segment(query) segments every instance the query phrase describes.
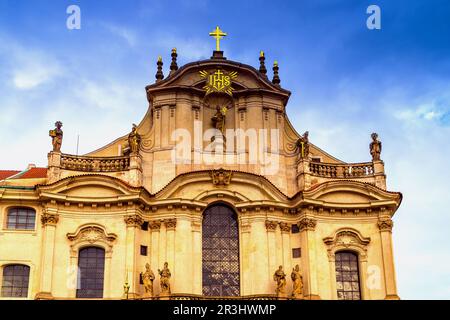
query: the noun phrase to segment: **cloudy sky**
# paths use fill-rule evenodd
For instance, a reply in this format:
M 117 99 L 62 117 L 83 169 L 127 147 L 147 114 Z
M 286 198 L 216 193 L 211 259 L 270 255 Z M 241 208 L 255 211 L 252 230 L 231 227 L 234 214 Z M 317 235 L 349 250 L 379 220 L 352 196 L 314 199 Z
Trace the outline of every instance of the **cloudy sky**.
M 445 0 L 414 1 L 314 0 L 280 1 L 98 0 L 94 1 L 68 0 L 0 0 L 0 169 L 23 169 L 30 163 L 46 167 L 46 155 L 51 147 L 48 131 L 56 120 L 64 121 L 64 153 L 76 153 L 76 136 L 80 134 L 80 153 L 87 153 L 128 132 L 132 123 L 140 121 L 147 109 L 144 86 L 154 82 L 157 55 L 163 56 L 167 76 L 171 47 L 178 47 L 180 64 L 210 57 L 215 42 L 207 36 L 218 23 L 229 35 L 221 45 L 229 59 L 257 66 L 259 50 L 265 50 L 268 64 L 279 60 L 282 86 L 293 93 L 286 112 L 299 132 L 309 131 L 312 142 L 344 161 L 355 162 L 371 160 L 368 150 L 371 132 L 378 132 L 383 143 L 382 157 L 386 164 L 389 190 L 403 192 L 404 200 L 395 217 L 394 244 L 399 293 L 403 299 L 450 299 L 450 253 L 447 235 L 450 228 L 450 212 L 448 204 L 450 173 L 450 52 L 450 2 Z M 81 7 L 81 30 L 66 29 L 67 7 L 73 3 Z M 381 30 L 368 30 L 366 9 L 372 3 L 381 7 Z

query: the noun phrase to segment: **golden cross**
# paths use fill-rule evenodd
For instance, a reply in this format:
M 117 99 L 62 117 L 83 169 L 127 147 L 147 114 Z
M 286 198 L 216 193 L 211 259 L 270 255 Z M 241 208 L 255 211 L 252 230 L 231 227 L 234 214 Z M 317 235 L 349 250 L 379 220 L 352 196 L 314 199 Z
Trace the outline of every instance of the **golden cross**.
M 220 51 L 220 41 L 223 37 L 227 36 L 227 33 L 223 32 L 219 27 L 218 25 L 215 30 L 212 32 L 208 34 L 216 39 L 216 51 Z

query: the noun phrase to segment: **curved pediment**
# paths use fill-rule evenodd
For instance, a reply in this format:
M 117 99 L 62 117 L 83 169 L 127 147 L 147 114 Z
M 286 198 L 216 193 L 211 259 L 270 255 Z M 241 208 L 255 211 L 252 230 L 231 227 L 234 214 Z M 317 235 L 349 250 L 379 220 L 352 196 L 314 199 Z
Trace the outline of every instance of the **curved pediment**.
M 366 205 L 383 202 L 387 205 L 393 205 L 398 206 L 402 199 L 401 193 L 387 191 L 379 188 L 372 184 L 349 180 L 333 180 L 335 181 L 326 182 L 315 186 L 311 189 L 304 191 L 304 198 L 332 204 L 339 204 Z
M 202 93 L 205 91 L 203 87 L 206 83 L 206 79 L 202 77 L 201 72 L 212 73 L 217 70 L 221 70 L 227 73 L 234 72 L 236 76 L 233 80 L 233 85 L 234 93 L 238 94 L 241 92 L 254 91 L 271 93 L 282 97 L 286 104 L 291 92 L 281 88 L 272 83 L 262 74 L 252 66 L 224 59 L 210 59 L 186 64 L 175 72 L 165 79 L 146 87 L 147 93 L 151 96 L 154 92 L 164 90 L 177 88 L 177 90 L 184 89 L 190 89 Z
M 201 201 L 208 202 L 213 199 L 217 200 L 218 197 L 224 197 L 232 199 L 236 202 L 260 201 L 277 202 L 283 202 L 287 201 L 287 197 L 270 182 L 264 177 L 244 172 L 223 170 L 206 170 L 182 174 L 178 176 L 165 187 L 155 195 L 155 199 L 192 199 L 196 201 Z
M 61 199 L 64 198 L 68 199 L 72 198 L 87 199 L 115 199 L 130 196 L 138 196 L 145 189 L 133 187 L 129 185 L 120 179 L 104 175 L 92 174 L 84 175 L 69 177 L 63 179 L 51 184 L 38 186 L 37 188 L 41 196 L 56 197 Z

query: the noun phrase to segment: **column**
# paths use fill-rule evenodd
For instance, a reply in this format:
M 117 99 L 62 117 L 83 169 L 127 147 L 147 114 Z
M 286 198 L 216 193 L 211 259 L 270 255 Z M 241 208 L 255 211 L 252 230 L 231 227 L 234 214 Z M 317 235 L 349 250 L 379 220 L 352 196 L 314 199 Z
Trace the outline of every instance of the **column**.
M 129 277 L 128 278 L 128 284 L 130 285 L 128 297 L 130 299 L 136 298 L 140 295 L 138 293 L 139 283 L 139 270 L 137 270 L 137 263 L 136 265 L 138 251 L 137 249 L 138 245 L 137 240 L 137 228 L 140 228 L 144 221 L 140 215 L 136 214 L 132 214 L 125 216 L 124 220 L 126 224 L 126 250 L 125 273 L 125 278 Z
M 54 261 L 55 236 L 56 232 L 56 226 L 59 220 L 59 216 L 56 208 L 45 208 L 41 216 L 41 222 L 43 227 L 42 250 L 42 254 L 40 270 L 40 288 L 39 292 L 36 296 L 36 299 L 53 299 L 52 290 L 52 280 Z
M 305 282 L 305 293 L 304 295 L 305 299 L 320 299 L 318 292 L 318 285 L 317 281 L 318 273 L 318 266 L 316 260 L 316 246 L 314 232 L 317 222 L 318 221 L 312 218 L 306 217 L 301 219 L 299 223 L 299 227 L 301 235 L 301 242 L 302 254 L 304 258 L 302 258 L 303 272 L 303 279 Z
M 287 282 L 286 291 L 289 295 L 289 290 L 291 290 L 292 286 L 292 281 L 290 275 L 291 272 L 293 267 L 292 262 L 292 250 L 290 240 L 290 234 L 291 228 L 289 224 L 284 222 L 280 222 L 280 227 L 282 238 L 283 263 L 283 267 L 285 271 L 285 272 L 288 276 L 286 278 Z
M 191 222 L 192 244 L 192 294 L 202 295 L 202 236 L 201 232 L 202 222 L 202 217 L 195 217 Z
M 393 222 L 390 217 L 381 217 L 378 222 L 378 226 L 380 230 L 382 250 L 383 263 L 384 269 L 384 274 L 386 293 L 385 299 L 399 299 L 397 292 L 395 271 L 393 258 L 392 235 Z
M 265 225 L 266 223 L 266 229 L 268 241 L 268 279 L 272 278 L 273 274 L 278 267 L 277 260 L 277 256 L 276 235 L 275 233 L 277 229 L 278 222 L 274 221 L 266 220 Z M 275 290 L 274 282 L 268 281 L 268 293 L 273 293 Z
M 151 231 L 151 243 L 150 250 L 151 252 L 150 257 L 150 261 L 151 269 L 154 273 L 156 278 L 154 282 L 154 295 L 159 294 L 159 285 L 156 285 L 158 281 L 156 280 L 158 279 L 157 270 L 161 268 L 160 265 L 164 263 L 159 260 L 160 241 L 160 237 L 161 221 L 159 220 L 149 221 L 149 227 Z
M 251 226 L 247 221 L 243 221 L 241 218 L 239 227 L 240 233 L 240 269 L 241 295 L 250 295 L 253 291 L 253 283 L 251 274 L 251 259 L 250 254 L 251 250 L 250 243 L 250 238 Z
M 251 252 L 250 254 L 252 258 L 251 265 L 253 277 L 253 290 L 252 294 L 267 294 L 267 284 L 270 279 L 267 275 L 267 271 L 269 267 L 268 259 L 267 255 L 268 251 L 267 235 L 266 233 L 265 220 L 260 218 L 252 221 L 252 236 L 250 240 L 251 246 Z

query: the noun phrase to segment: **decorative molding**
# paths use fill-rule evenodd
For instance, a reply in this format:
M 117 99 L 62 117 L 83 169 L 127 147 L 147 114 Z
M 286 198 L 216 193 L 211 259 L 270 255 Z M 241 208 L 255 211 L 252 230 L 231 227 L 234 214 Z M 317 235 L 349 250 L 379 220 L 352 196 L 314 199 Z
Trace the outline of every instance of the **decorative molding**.
M 211 173 L 212 183 L 216 186 L 225 186 L 230 184 L 232 177 L 232 171 L 230 170 L 221 169 L 217 170 L 212 170 Z
M 265 222 L 266 230 L 269 231 L 275 231 L 277 227 L 278 223 L 277 221 L 266 220 Z
M 177 223 L 177 219 L 175 218 L 170 218 L 172 219 L 168 219 L 164 220 L 165 226 L 167 230 L 175 230 L 176 228 Z
M 285 222 L 280 222 L 280 228 L 282 233 L 290 233 L 291 229 L 291 225 Z
M 314 231 L 317 224 L 317 220 L 316 219 L 308 218 L 304 218 L 300 220 L 298 224 L 300 232 L 305 231 L 303 230 L 310 231 Z
M 379 227 L 380 231 L 387 231 L 392 232 L 393 224 L 393 223 L 392 219 L 388 218 L 382 218 L 384 219 L 380 219 L 377 224 L 378 224 L 378 229 Z
M 85 246 L 94 245 L 99 245 L 104 248 L 107 257 L 111 257 L 113 242 L 117 239 L 117 235 L 112 233 L 107 233 L 105 229 L 101 226 L 96 224 L 90 224 L 79 227 L 76 232 L 67 234 L 67 238 L 71 243 L 71 253 L 72 257 L 77 257 L 79 249 Z
M 335 231 L 334 235 L 324 238 L 323 240 L 327 247 L 328 255 L 329 259 L 334 261 L 335 253 L 341 250 L 352 250 L 358 252 L 360 257 L 361 261 L 365 261 L 367 258 L 367 247 L 371 241 L 370 237 L 363 237 L 357 230 L 350 228 L 342 228 Z
M 46 225 L 51 225 L 55 226 L 58 223 L 59 219 L 59 215 L 57 214 L 52 214 L 44 211 L 41 216 L 41 222 L 43 227 L 48 226 Z
M 124 220 L 128 228 L 129 227 L 141 227 L 144 222 L 143 218 L 140 215 L 136 214 L 134 215 L 128 215 L 124 217 Z

